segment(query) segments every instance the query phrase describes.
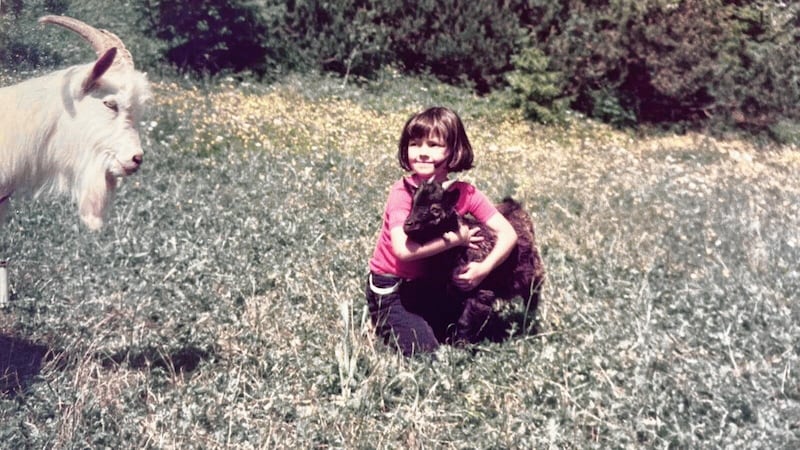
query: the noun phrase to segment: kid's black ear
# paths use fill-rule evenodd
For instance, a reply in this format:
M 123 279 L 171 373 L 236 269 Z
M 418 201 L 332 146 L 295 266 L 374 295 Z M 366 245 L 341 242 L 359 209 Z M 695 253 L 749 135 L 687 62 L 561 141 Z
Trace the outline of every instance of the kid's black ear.
M 460 196 L 460 191 L 456 189 L 444 191 L 443 198 L 442 202 L 445 210 L 450 210 L 448 209 L 454 208 Z

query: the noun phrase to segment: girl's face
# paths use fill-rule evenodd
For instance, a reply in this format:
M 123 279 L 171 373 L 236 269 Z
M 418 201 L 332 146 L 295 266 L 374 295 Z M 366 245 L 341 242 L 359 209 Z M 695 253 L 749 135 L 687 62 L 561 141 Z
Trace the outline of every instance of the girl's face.
M 443 138 L 434 135 L 430 135 L 424 138 L 413 138 L 409 141 L 408 148 L 408 158 L 412 172 L 421 180 L 426 180 L 433 176 L 440 181 L 446 178 L 447 174 L 447 163 L 450 153 Z

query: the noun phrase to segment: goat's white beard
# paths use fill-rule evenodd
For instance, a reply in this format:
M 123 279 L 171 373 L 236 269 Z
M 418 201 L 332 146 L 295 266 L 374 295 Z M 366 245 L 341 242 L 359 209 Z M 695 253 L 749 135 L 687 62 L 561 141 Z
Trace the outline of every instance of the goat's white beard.
M 78 128 L 82 127 L 87 131 L 82 140 L 80 135 L 67 135 L 68 138 L 54 137 L 54 141 L 62 143 L 62 148 L 51 148 L 51 153 L 55 158 L 56 185 L 55 190 L 71 194 L 72 199 L 76 202 L 80 219 L 90 230 L 99 230 L 104 224 L 105 216 L 113 200 L 116 190 L 122 179 L 139 168 L 123 162 L 131 160 L 134 154 L 141 152 L 138 134 L 133 128 L 121 129 L 113 127 L 100 127 L 93 129 L 97 123 L 72 123 L 69 127 Z
M 113 199 L 120 177 L 115 176 L 111 171 L 106 160 L 109 156 L 101 154 L 95 157 L 94 161 L 83 169 L 72 190 L 74 198 L 78 205 L 79 215 L 84 224 L 91 230 L 99 230 L 103 225 L 106 212 Z
M 104 219 L 110 205 L 113 201 L 116 190 L 128 173 L 123 165 L 116 159 L 117 155 L 111 151 L 81 155 L 88 157 L 83 161 L 79 161 L 69 158 L 55 162 L 56 167 L 44 173 L 18 173 L 19 179 L 27 179 L 27 186 L 17 186 L 22 189 L 19 193 L 24 195 L 25 190 L 37 196 L 48 192 L 52 194 L 67 193 L 77 203 L 80 220 L 91 230 L 99 230 L 104 224 Z M 9 199 L 0 202 L 0 225 L 1 227 L 10 202 L 18 195 L 14 195 Z

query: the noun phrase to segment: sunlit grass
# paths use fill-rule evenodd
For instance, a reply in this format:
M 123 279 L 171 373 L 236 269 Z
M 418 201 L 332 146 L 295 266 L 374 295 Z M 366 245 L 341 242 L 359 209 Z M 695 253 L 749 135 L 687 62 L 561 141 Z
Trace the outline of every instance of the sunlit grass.
M 745 141 L 721 140 L 700 134 L 640 136 L 574 117 L 563 128 L 531 125 L 496 98 L 480 98 L 430 82 L 391 77 L 369 86 L 341 86 L 341 80 L 296 76 L 270 86 L 226 80 L 195 84 L 165 80 L 154 82 L 155 102 L 144 126 L 146 166 L 123 185 L 104 230 L 93 235 L 80 226 L 73 206 L 54 199 L 14 200 L 14 212 L 0 233 L 0 250 L 8 257 L 16 299 L 0 315 L 1 334 L 49 346 L 54 353 L 23 394 L 0 397 L 0 440 L 13 447 L 214 448 L 447 448 L 792 447 L 800 441 L 800 393 L 798 389 L 800 260 L 800 155 L 792 148 L 759 148 Z M 445 348 L 435 358 L 403 359 L 376 342 L 364 313 L 363 280 L 389 184 L 401 175 L 395 156 L 396 139 L 407 116 L 426 106 L 442 102 L 459 110 L 477 153 L 476 168 L 465 175 L 495 199 L 509 194 L 522 201 L 534 219 L 548 274 L 540 313 L 540 334 L 464 350 Z

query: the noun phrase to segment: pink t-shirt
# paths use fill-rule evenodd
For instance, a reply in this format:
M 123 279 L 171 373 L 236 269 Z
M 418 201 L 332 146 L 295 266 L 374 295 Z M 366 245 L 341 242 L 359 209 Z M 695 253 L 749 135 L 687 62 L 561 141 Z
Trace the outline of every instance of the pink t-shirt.
M 426 271 L 426 259 L 421 259 L 410 261 L 399 261 L 394 253 L 391 242 L 391 229 L 398 226 L 402 226 L 410 212 L 412 203 L 412 196 L 401 179 L 392 185 L 386 204 L 382 226 L 373 255 L 369 262 L 369 269 L 376 274 L 393 275 L 406 279 L 414 279 L 423 276 Z M 459 190 L 460 194 L 456 207 L 457 213 L 462 216 L 468 213 L 474 216 L 478 220 L 484 223 L 498 211 L 486 195 L 467 182 L 458 181 L 450 188 Z

